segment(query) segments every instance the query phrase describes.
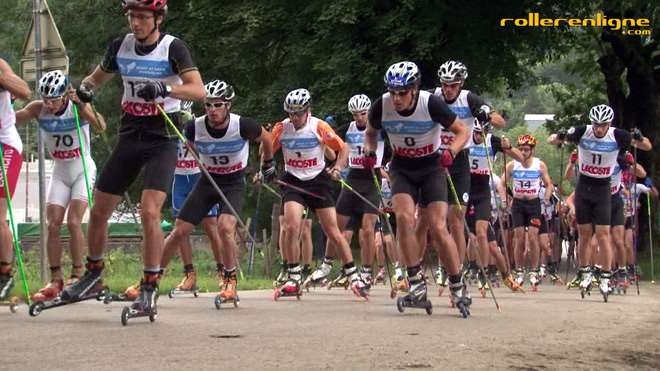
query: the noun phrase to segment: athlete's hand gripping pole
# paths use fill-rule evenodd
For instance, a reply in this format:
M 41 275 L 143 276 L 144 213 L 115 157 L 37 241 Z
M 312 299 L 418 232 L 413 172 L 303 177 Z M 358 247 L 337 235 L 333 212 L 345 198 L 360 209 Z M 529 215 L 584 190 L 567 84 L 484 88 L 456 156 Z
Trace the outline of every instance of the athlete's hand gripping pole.
M 93 202 L 92 191 L 90 183 L 87 164 L 86 159 L 84 145 L 85 147 L 84 139 L 81 132 L 80 122 L 77 104 L 73 103 L 73 110 L 74 114 L 79 145 L 80 154 L 82 162 L 83 167 L 83 171 L 87 193 L 88 203 L 90 210 L 93 206 Z M 91 144 L 90 147 L 91 150 Z
M 212 177 L 197 154 L 192 148 L 190 144 L 172 121 L 165 111 L 157 102 L 152 103 L 155 105 L 167 123 L 175 132 L 181 141 L 190 149 L 190 153 L 199 165 L 199 167 L 202 172 L 207 178 L 222 200 L 236 219 L 240 226 L 246 233 L 253 245 L 255 241 L 252 235 L 250 235 L 249 230 L 241 218 Z M 241 271 L 238 265 L 239 272 Z
M 451 191 L 460 213 L 463 217 L 463 223 L 469 237 L 469 230 L 465 218 L 465 214 L 463 213 L 463 209 L 459 199 L 454 185 L 453 180 L 447 168 L 445 166 L 444 168 Z M 487 282 L 488 287 L 492 298 L 496 306 L 497 311 L 501 313 L 501 309 L 497 301 L 491 284 Z M 483 278 L 487 280 L 485 272 L 482 266 L 484 264 L 480 264 L 480 272 Z M 488 156 L 488 153 L 485 154 Z
M 31 306 L 31 300 L 24 265 L 22 254 L 22 249 L 19 242 L 14 220 L 13 208 L 9 188 L 9 182 L 7 178 L 4 156 L 4 152 L 1 143 L 0 146 L 0 166 L 2 174 L 3 186 L 7 203 L 8 212 L 9 216 L 9 220 L 15 254 L 19 271 L 21 277 L 23 290 L 25 295 L 26 301 Z

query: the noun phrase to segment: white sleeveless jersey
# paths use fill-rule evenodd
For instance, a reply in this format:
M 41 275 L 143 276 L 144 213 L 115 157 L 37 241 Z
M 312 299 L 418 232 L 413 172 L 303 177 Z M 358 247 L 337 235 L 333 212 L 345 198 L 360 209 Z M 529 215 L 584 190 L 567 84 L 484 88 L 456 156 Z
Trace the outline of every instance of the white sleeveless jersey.
M 199 173 L 201 171 L 196 161 L 187 146 L 183 142 L 179 141 L 177 147 L 177 160 L 175 170 L 175 175 L 190 175 Z
M 621 168 L 618 164 L 619 163 L 615 163 L 614 168 L 612 172 L 610 182 L 610 186 L 611 194 L 613 195 L 617 193 L 620 189 L 622 184 L 622 176 L 623 172 Z
M 325 167 L 325 159 L 324 155 L 325 147 L 318 133 L 318 127 L 319 119 L 308 114 L 308 120 L 305 126 L 297 131 L 288 118 L 282 121 L 283 129 L 280 137 L 285 165 L 285 171 L 291 174 L 301 180 L 309 180 L 317 176 Z
M 619 147 L 614 135 L 615 128 L 610 127 L 605 136 L 601 138 L 597 138 L 594 134 L 593 125 L 587 125 L 586 131 L 580 140 L 578 155 L 579 173 L 588 177 L 604 179 L 611 176 L 617 161 Z
M 514 159 L 513 166 L 512 176 L 513 186 L 513 191 L 514 197 L 519 196 L 528 199 L 538 197 L 541 186 L 541 172 L 540 159 L 533 157 L 531 166 L 525 168 L 523 164 L 515 160 Z
M 350 150 L 348 158 L 348 167 L 353 168 L 364 169 L 364 144 L 365 130 L 359 130 L 355 121 L 352 121 L 349 125 L 345 138 L 345 142 L 348 146 Z M 384 151 L 384 138 L 379 134 L 377 145 L 376 154 L 377 158 L 375 167 L 377 168 L 381 167 Z
M 484 175 L 488 175 L 490 174 L 488 157 L 486 155 L 486 146 L 482 143 L 478 144 L 474 142 L 472 134 L 468 142 L 469 146 L 469 156 L 470 170 L 471 174 Z M 486 137 L 486 142 L 490 158 L 490 164 L 494 163 L 496 159 L 492 145 L 492 134 L 488 133 Z
M 10 92 L 1 88 L 0 89 L 0 143 L 6 144 L 16 149 L 20 154 L 22 151 L 22 142 L 15 125 L 16 121 L 15 112 L 12 105 Z
M 41 134 L 47 149 L 52 159 L 59 161 L 66 161 L 76 159 L 81 156 L 80 145 L 80 140 L 76 128 L 75 116 L 73 110 L 73 102 L 68 100 L 67 105 L 63 113 L 58 116 L 48 111 L 44 105 L 37 119 L 41 130 Z M 84 148 L 84 153 L 87 158 L 91 157 L 90 146 L 90 131 L 88 122 L 80 118 L 80 126 Z
M 381 191 L 383 198 L 384 203 L 385 203 L 383 207 L 384 207 L 385 212 L 393 212 L 393 207 L 392 198 L 393 196 L 390 181 L 389 183 L 388 179 L 383 177 L 381 180 Z
M 471 110 L 469 106 L 467 97 L 470 92 L 469 90 L 462 89 L 454 102 L 450 104 L 448 102 L 447 104 L 451 111 L 455 113 L 459 119 L 463 121 L 469 132 L 470 137 L 472 137 L 472 133 L 474 118 Z M 455 134 L 447 129 L 443 129 L 441 133 L 441 148 L 445 149 L 451 145 L 455 139 Z M 446 102 L 441 88 L 437 87 L 434 92 L 434 94 L 442 98 Z M 469 148 L 471 142 L 467 141 L 463 148 Z
M 215 174 L 230 174 L 244 169 L 247 165 L 249 154 L 249 142 L 240 136 L 240 116 L 235 114 L 231 113 L 228 127 L 225 135 L 221 138 L 214 138 L 207 132 L 205 121 L 206 115 L 199 118 L 195 119 L 195 139 L 194 143 L 199 153 L 200 160 L 210 173 Z
M 394 152 L 394 156 L 401 157 L 416 158 L 428 156 L 436 153 L 440 146 L 440 134 L 442 126 L 438 123 L 434 122 L 430 116 L 428 109 L 428 101 L 431 94 L 426 91 L 419 91 L 418 101 L 415 110 L 412 115 L 405 117 L 398 114 L 394 108 L 389 92 L 382 95 L 382 101 L 383 105 L 382 118 L 382 125 L 389 137 Z
M 127 34 L 123 40 L 116 57 L 124 87 L 124 91 L 122 99 L 122 109 L 129 114 L 137 116 L 159 116 L 160 112 L 152 103 L 139 98 L 136 94 L 141 84 L 147 81 L 161 81 L 168 85 L 182 85 L 182 79 L 172 70 L 169 60 L 169 51 L 170 45 L 176 38 L 170 35 L 165 35 L 152 52 L 144 56 L 138 55 L 135 51 L 136 40 L 134 34 Z M 166 112 L 176 112 L 180 110 L 181 103 L 179 99 L 168 97 L 164 98 L 158 97 L 155 102 L 162 106 Z

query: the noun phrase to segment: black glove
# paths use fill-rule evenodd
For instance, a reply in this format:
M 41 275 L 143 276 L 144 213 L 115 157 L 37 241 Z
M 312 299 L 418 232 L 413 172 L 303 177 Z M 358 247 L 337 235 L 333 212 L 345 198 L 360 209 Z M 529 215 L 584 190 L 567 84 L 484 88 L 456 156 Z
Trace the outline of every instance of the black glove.
M 273 159 L 269 159 L 271 160 L 264 160 L 264 161 L 261 167 L 261 175 L 262 181 L 266 182 L 270 182 L 271 181 L 275 178 L 276 172 L 275 164 Z
M 86 103 L 90 103 L 93 101 L 94 93 L 83 84 L 81 84 L 76 90 L 76 94 L 81 102 Z
M 169 95 L 165 83 L 161 81 L 147 81 L 142 83 L 135 94 L 146 101 L 152 101 L 157 98 L 160 97 L 166 98 Z
M 567 136 L 567 130 L 564 128 L 560 128 L 562 129 L 559 129 L 556 135 L 559 140 L 565 140 Z
M 633 139 L 637 141 L 641 141 L 643 140 L 643 136 L 641 132 L 638 128 L 634 128 L 631 133 Z
M 479 109 L 476 115 L 477 120 L 483 125 L 488 122 L 490 121 L 491 108 L 487 105 L 482 105 Z

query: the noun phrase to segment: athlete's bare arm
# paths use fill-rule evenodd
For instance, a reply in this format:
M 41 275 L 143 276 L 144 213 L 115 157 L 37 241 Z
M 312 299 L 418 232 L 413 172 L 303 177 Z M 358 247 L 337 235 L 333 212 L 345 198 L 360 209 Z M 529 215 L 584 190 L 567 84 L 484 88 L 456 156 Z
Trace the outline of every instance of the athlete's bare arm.
M 546 190 L 544 196 L 544 202 L 547 203 L 549 202 L 554 190 L 554 186 L 548 172 L 547 167 L 544 161 L 540 161 L 540 167 L 542 178 L 543 181 L 546 187 Z
M 464 122 L 457 117 L 448 129 L 450 131 L 455 135 L 454 141 L 450 145 L 449 149 L 454 156 L 460 152 L 466 143 L 469 139 L 470 134 Z M 366 135 L 365 138 L 366 141 Z
M 14 73 L 11 67 L 4 59 L 0 58 L 0 87 L 1 87 L 8 91 L 14 96 L 19 99 L 26 101 L 30 99 L 32 95 L 32 92 L 29 87 L 27 83 Z
M 40 100 L 37 101 L 33 101 L 29 103 L 22 109 L 16 112 L 16 124 L 21 124 L 32 119 L 36 119 L 41 111 L 44 103 Z
M 202 102 L 205 98 L 206 94 L 201 76 L 198 70 L 190 70 L 181 74 L 180 77 L 183 83 L 182 85 L 171 85 L 171 91 L 170 96 L 177 99 Z

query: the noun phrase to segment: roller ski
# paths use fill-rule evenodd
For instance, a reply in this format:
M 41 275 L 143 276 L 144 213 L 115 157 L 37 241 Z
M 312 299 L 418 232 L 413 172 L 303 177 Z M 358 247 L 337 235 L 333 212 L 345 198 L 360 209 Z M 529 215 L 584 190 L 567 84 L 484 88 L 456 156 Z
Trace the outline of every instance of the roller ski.
M 548 264 L 547 269 L 547 275 L 550 279 L 554 286 L 555 285 L 564 285 L 564 283 L 560 277 L 557 273 L 557 263 L 553 262 L 552 262 Z
M 497 275 L 497 268 L 492 266 L 489 266 L 486 272 L 487 278 L 491 285 L 495 288 L 499 288 L 500 286 L 499 279 Z
M 445 269 L 441 266 L 439 266 L 435 273 L 435 277 L 436 283 L 438 286 L 438 296 L 442 296 L 443 293 L 447 286 L 447 282 L 448 276 Z
M 518 286 L 522 287 L 524 283 L 525 277 L 525 273 L 523 269 L 516 269 L 515 272 L 515 282 Z
M 450 298 L 452 305 L 458 309 L 463 318 L 468 318 L 471 314 L 469 309 L 471 304 L 472 304 L 472 300 L 467 290 L 467 287 L 462 280 L 455 283 L 450 283 L 449 285 L 451 296 Z
M 126 306 L 122 309 L 121 318 L 121 323 L 125 327 L 130 319 L 144 317 L 148 317 L 150 322 L 154 322 L 157 317 L 158 282 L 158 276 L 156 275 L 152 280 L 144 279 L 141 281 L 140 288 L 140 294 L 130 306 Z
M 627 294 L 627 289 L 630 285 L 630 282 L 628 278 L 627 272 L 625 268 L 620 268 L 617 272 L 615 287 L 617 292 L 620 296 L 622 293 L 623 295 Z
M 171 299 L 177 296 L 188 294 L 192 294 L 195 298 L 198 297 L 199 290 L 196 284 L 196 271 L 189 271 L 191 272 L 186 272 L 184 277 L 180 283 L 176 287 L 171 289 L 168 293 L 168 297 Z
M 477 283 L 478 281 L 478 268 L 476 265 L 476 263 L 470 262 L 468 267 L 469 268 L 465 270 L 464 275 L 464 280 L 466 280 L 469 285 L 473 285 Z
M 593 279 L 590 267 L 583 267 L 585 268 L 580 268 L 579 272 L 581 277 L 579 285 L 581 297 L 583 299 L 587 296 L 591 296 L 591 290 L 593 282 Z
M 113 302 L 133 302 L 139 297 L 140 293 L 140 286 L 141 284 L 139 280 L 138 282 L 126 288 L 123 293 L 115 293 L 107 291 L 103 298 L 104 304 L 109 304 Z
M 368 298 L 371 286 L 372 279 L 370 273 L 362 276 L 357 273 L 357 268 L 353 267 L 343 273 L 350 279 L 350 286 L 351 290 L 357 297 L 362 298 L 368 301 Z
M 411 308 L 424 309 L 428 315 L 431 315 L 433 310 L 431 301 L 427 300 L 427 287 L 424 276 L 419 271 L 410 281 L 410 288 L 408 294 L 402 297 L 397 298 L 397 308 L 400 313 L 404 312 L 406 308 Z
M 325 287 L 328 283 L 328 277 L 332 269 L 332 265 L 325 262 L 323 262 L 320 266 L 313 271 L 303 282 L 303 287 L 308 290 L 311 287 L 318 287 L 316 286 Z
M 280 271 L 275 281 L 273 281 L 273 288 L 277 289 L 280 288 L 286 283 L 288 279 L 288 275 L 286 266 L 283 266 Z
M 567 290 L 568 290 L 572 288 L 579 288 L 581 279 L 579 274 L 577 274 L 571 281 L 566 284 L 566 286 Z
M 15 296 L 9 296 L 14 286 L 14 281 L 12 275 L 8 274 L 9 275 L 0 275 L 0 306 L 8 306 L 11 313 L 16 313 L 18 309 L 19 302 L 19 298 Z
M 59 295 L 51 300 L 45 301 L 34 301 L 30 306 L 28 312 L 30 316 L 35 317 L 39 315 L 42 311 L 65 305 L 72 304 L 83 301 L 94 299 L 98 301 L 103 301 L 108 294 L 107 288 L 103 286 L 101 278 L 101 271 L 98 267 L 102 267 L 102 263 L 88 263 L 88 269 L 82 277 L 70 286 L 64 288 Z M 90 270 L 90 265 L 94 265 L 95 270 Z
M 221 310 L 221 305 L 227 303 L 232 303 L 235 308 L 239 307 L 240 299 L 237 293 L 237 281 L 236 272 L 235 271 L 231 272 L 225 272 L 224 286 L 218 295 L 214 299 L 214 304 L 217 310 Z
M 299 265 L 294 267 L 287 269 L 286 274 L 286 279 L 283 285 L 279 287 L 274 290 L 273 297 L 274 301 L 278 300 L 282 297 L 296 297 L 297 300 L 300 300 L 302 293 L 302 283 L 301 268 Z
M 524 294 L 525 292 L 523 288 L 514 280 L 511 274 L 512 273 L 508 273 L 503 279 L 504 285 L 508 287 L 512 292 L 519 292 Z
M 529 277 L 529 281 L 531 288 L 532 292 L 536 292 L 538 291 L 538 287 L 541 282 L 538 270 L 533 270 L 528 273 Z
M 545 264 L 543 264 L 539 267 L 538 272 L 538 281 L 542 283 L 546 279 L 548 271 Z
M 608 297 L 611 292 L 610 281 L 613 275 L 609 272 L 602 272 L 601 275 L 599 285 L 599 289 L 605 303 L 609 302 L 608 301 Z
M 477 286 L 479 290 L 480 294 L 482 298 L 486 298 L 488 290 L 490 290 L 489 281 L 483 276 L 479 272 L 478 277 Z
M 327 289 L 330 290 L 333 288 L 343 287 L 346 291 L 348 289 L 349 285 L 349 280 L 348 278 L 343 271 L 334 279 L 330 281 L 327 285 Z
M 386 281 L 385 280 L 386 275 L 384 267 L 380 267 L 378 272 L 374 280 L 375 284 L 381 283 L 384 285 L 386 285 Z

